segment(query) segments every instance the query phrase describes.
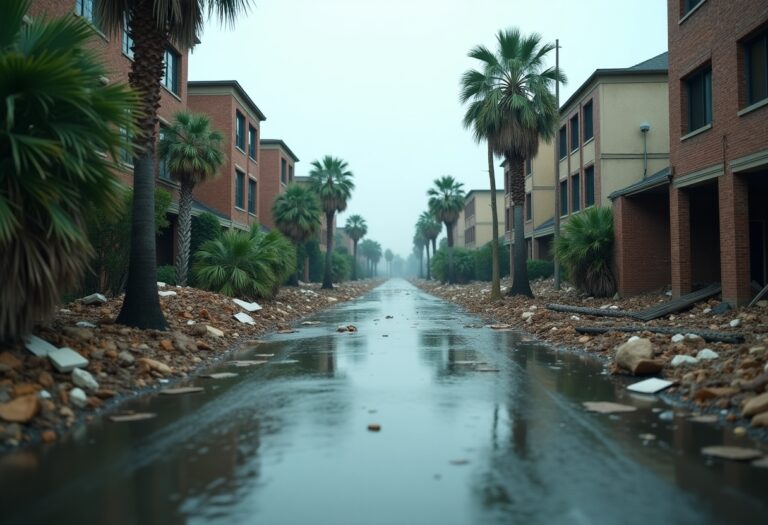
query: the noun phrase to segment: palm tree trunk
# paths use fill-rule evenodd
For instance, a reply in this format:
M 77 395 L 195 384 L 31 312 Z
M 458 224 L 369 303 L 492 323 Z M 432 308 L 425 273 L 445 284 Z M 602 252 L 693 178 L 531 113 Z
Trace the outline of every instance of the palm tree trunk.
M 429 241 L 428 239 L 425 245 L 427 260 L 427 280 L 431 280 L 430 258 L 429 247 Z
M 447 280 L 449 284 L 453 284 L 455 281 L 454 271 L 453 250 L 453 245 L 454 241 L 453 238 L 452 223 L 446 222 L 447 235 L 448 253 L 448 273 Z
M 436 237 L 435 237 L 431 239 L 432 246 L 432 250 L 433 256 L 436 252 Z
M 153 19 L 154 2 L 144 2 L 135 7 L 131 21 L 131 28 L 134 44 L 134 59 L 128 82 L 136 92 L 141 106 L 137 114 L 137 133 L 135 139 L 139 157 L 134 159 L 134 188 L 131 224 L 131 238 L 128 273 L 125 297 L 117 322 L 132 327 L 164 330 L 167 325 L 160 307 L 157 285 L 154 210 L 154 174 L 155 146 L 157 130 L 157 113 L 160 103 L 160 83 L 164 70 L 164 57 L 167 35 L 156 29 Z
M 488 146 L 488 163 L 491 194 L 492 235 L 491 245 L 492 253 L 492 275 L 491 300 L 496 300 L 501 299 L 499 265 L 499 242 L 498 244 L 499 231 L 497 211 L 495 174 L 494 163 L 494 155 L 489 141 Z
M 179 197 L 179 207 L 177 231 L 176 282 L 177 285 L 186 286 L 188 273 L 191 239 L 191 226 L 192 194 L 193 186 L 185 177 L 181 182 Z
M 326 212 L 326 250 L 324 274 L 322 289 L 333 289 L 332 280 L 332 267 L 333 233 L 332 228 L 334 212 Z
M 352 280 L 355 281 L 357 280 L 357 246 L 358 242 L 357 240 L 353 240 L 353 261 L 352 276 Z
M 523 209 L 523 204 L 525 200 L 524 159 L 520 158 L 506 157 L 507 165 L 511 166 L 511 173 L 510 186 L 513 202 L 514 241 L 513 254 L 513 282 L 507 295 L 521 295 L 533 297 L 529 282 L 527 271 L 527 252 L 525 244 Z
M 302 270 L 302 259 L 301 254 L 299 249 L 300 245 L 299 242 L 295 242 L 296 256 L 296 271 L 290 276 L 287 284 L 290 286 L 298 286 L 300 278 L 299 277 Z

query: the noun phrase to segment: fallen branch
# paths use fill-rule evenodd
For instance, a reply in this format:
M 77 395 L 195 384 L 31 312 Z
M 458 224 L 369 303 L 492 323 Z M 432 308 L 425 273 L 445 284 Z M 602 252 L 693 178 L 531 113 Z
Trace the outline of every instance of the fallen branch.
M 556 304 L 549 304 L 545 307 L 551 311 L 570 313 L 578 313 L 584 315 L 611 317 L 633 317 L 633 313 L 624 310 L 610 309 L 602 309 L 585 307 Z
M 587 334 L 602 334 L 610 332 L 620 332 L 631 333 L 648 331 L 649 332 L 674 335 L 679 333 L 688 334 L 695 334 L 710 342 L 720 342 L 734 344 L 738 344 L 744 342 L 744 336 L 741 334 L 735 334 L 704 330 L 687 328 L 667 327 L 656 327 L 640 325 L 632 325 L 628 326 L 606 327 L 601 326 L 595 327 L 590 327 L 584 326 L 575 328 L 577 332 Z

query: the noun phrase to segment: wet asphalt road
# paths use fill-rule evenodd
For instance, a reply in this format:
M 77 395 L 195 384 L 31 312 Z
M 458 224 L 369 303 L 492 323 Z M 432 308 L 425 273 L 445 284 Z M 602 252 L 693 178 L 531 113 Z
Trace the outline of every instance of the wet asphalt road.
M 671 407 L 655 397 L 631 397 L 593 361 L 580 355 L 553 352 L 515 332 L 468 327 L 482 322 L 400 280 L 391 280 L 364 297 L 315 316 L 316 326 L 299 326 L 297 334 L 273 335 L 238 359 L 274 353 L 268 364 L 249 368 L 218 367 L 239 374 L 236 378 L 195 380 L 206 392 L 181 396 L 156 396 L 131 403 L 127 408 L 158 413 L 157 419 L 120 424 L 102 420 L 75 431 L 70 439 L 52 446 L 29 449 L 0 458 L 0 523 L 94 523 L 179 524 L 183 523 L 342 524 L 621 523 L 764 523 L 768 512 L 768 469 L 707 460 L 700 455 L 700 447 L 715 444 L 752 445 L 727 430 L 686 421 L 684 417 L 660 418 Z M 639 406 L 638 412 L 612 416 L 585 413 L 581 401 L 617 401 Z M 356 324 L 358 333 L 335 333 L 339 324 Z M 381 424 L 381 432 L 369 432 L 370 423 Z

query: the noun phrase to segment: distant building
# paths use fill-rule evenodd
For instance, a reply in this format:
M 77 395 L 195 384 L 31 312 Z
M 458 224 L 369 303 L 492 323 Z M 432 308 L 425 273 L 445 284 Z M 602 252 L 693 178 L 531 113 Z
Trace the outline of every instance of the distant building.
M 463 247 L 470 249 L 479 248 L 491 241 L 493 237 L 492 233 L 491 190 L 475 190 L 468 191 L 465 197 L 465 206 L 462 214 L 463 234 Z M 503 234 L 504 190 L 497 190 L 496 200 L 497 214 L 500 236 Z
M 282 139 L 262 139 L 260 142 L 261 146 L 260 175 L 259 208 L 258 218 L 261 224 L 269 228 L 274 228 L 274 222 L 271 211 L 275 198 L 284 191 L 288 184 L 294 182 L 295 172 L 295 164 L 300 160 Z
M 325 213 L 321 212 L 321 226 L 317 238 L 319 244 L 320 250 L 324 252 L 327 251 L 327 245 L 326 241 L 327 229 L 328 228 Z M 309 185 L 310 177 L 308 176 L 295 176 L 294 181 L 298 184 Z M 336 226 L 337 214 L 334 214 L 333 224 L 331 226 L 335 232 Z

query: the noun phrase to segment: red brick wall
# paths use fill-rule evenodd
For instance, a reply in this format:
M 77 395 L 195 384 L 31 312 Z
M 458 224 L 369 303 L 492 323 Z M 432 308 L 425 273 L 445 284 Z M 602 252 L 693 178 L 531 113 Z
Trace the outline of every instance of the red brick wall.
M 293 167 L 295 177 L 295 170 L 294 163 L 291 157 L 287 155 L 279 148 L 269 147 L 261 150 L 260 175 L 261 180 L 259 220 L 266 226 L 274 229 L 274 220 L 273 222 L 271 211 L 274 200 L 283 190 L 281 183 L 281 159 L 285 159 L 286 163 L 286 179 L 290 176 L 291 167 Z
M 671 279 L 670 262 L 669 203 L 666 195 L 651 194 L 617 198 L 613 203 L 615 246 L 615 267 L 619 294 L 631 295 L 662 288 L 668 285 Z

